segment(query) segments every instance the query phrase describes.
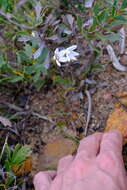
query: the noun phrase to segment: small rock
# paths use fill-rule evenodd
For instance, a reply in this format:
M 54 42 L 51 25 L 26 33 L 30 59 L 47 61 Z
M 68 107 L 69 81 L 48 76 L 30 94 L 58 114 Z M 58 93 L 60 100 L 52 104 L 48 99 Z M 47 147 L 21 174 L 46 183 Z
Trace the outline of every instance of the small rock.
M 103 97 L 105 101 L 110 102 L 111 102 L 112 98 L 112 94 L 110 93 L 105 93 Z
M 39 157 L 38 168 L 39 171 L 48 169 L 49 168 L 57 168 L 58 163 L 61 158 L 67 155 L 73 154 L 76 150 L 77 146 L 75 142 L 71 140 L 66 138 L 64 138 L 56 140 L 51 143 L 47 144 L 44 149 L 43 153 L 41 153 Z
M 120 91 L 116 93 L 116 96 L 119 98 L 125 97 L 126 96 L 127 98 L 127 91 Z

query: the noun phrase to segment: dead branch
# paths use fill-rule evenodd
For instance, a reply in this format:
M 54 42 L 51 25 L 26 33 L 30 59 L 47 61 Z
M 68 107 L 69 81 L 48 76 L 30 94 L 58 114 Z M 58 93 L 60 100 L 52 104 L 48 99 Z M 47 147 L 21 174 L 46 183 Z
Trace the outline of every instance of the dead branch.
M 85 132 L 85 137 L 87 135 L 89 124 L 91 116 L 92 106 L 92 99 L 89 91 L 87 89 L 85 92 L 87 96 L 88 100 L 88 107 L 87 118 L 86 123 L 85 130 L 84 134 Z

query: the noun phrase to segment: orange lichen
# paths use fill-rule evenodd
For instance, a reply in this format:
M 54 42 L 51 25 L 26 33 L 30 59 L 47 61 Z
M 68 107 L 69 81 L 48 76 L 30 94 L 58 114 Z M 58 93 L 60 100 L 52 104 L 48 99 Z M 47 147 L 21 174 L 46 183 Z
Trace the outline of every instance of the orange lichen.
M 123 143 L 126 144 L 127 142 L 127 111 L 125 110 L 121 107 L 117 107 L 119 106 L 115 107 L 114 111 L 110 114 L 108 119 L 107 122 L 106 126 L 105 131 L 109 131 L 113 129 L 116 129 L 120 131 L 123 137 L 123 141 L 124 139 Z
M 12 168 L 12 169 L 15 174 L 15 175 L 19 176 L 20 175 L 25 174 L 31 171 L 32 169 L 32 157 L 29 157 L 26 161 L 21 164 L 15 164 Z

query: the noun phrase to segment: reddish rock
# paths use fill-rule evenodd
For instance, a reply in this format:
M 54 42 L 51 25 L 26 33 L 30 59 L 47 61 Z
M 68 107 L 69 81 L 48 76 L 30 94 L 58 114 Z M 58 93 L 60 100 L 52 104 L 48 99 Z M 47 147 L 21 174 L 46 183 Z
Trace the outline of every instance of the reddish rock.
M 72 154 L 76 151 L 77 146 L 75 142 L 71 140 L 66 138 L 64 138 L 56 140 L 51 143 L 47 144 L 44 149 L 43 153 L 40 154 L 39 159 L 38 168 L 39 172 L 41 170 L 45 170 L 49 168 L 57 168 L 58 163 L 61 158 L 67 155 Z

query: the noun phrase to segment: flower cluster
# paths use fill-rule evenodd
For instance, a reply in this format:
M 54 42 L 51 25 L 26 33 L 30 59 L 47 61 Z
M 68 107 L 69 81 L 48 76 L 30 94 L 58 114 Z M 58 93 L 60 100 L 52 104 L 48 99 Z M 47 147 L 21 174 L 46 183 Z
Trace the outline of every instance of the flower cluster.
M 61 67 L 61 63 L 71 62 L 72 61 L 76 61 L 77 60 L 77 56 L 79 56 L 79 53 L 78 53 L 74 51 L 77 47 L 78 46 L 75 45 L 71 46 L 65 49 L 59 50 L 61 49 L 57 48 L 56 49 L 54 53 L 54 57 L 53 58 L 55 59 L 56 63 L 59 67 Z

